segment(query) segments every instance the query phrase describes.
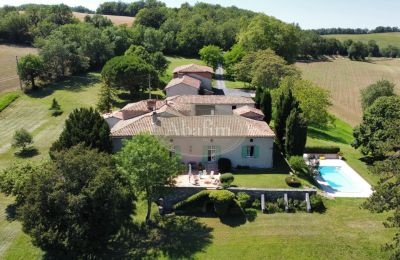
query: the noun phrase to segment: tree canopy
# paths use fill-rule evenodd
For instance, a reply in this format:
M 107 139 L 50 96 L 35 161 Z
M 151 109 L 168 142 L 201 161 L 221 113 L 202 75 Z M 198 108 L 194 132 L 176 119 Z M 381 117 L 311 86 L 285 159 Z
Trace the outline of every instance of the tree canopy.
M 207 65 L 213 67 L 211 68 L 217 69 L 218 65 L 222 65 L 224 60 L 223 53 L 222 55 L 222 50 L 220 47 L 213 45 L 207 45 L 209 46 L 204 46 L 199 52 L 200 57 Z
M 86 146 L 92 149 L 96 149 L 102 152 L 112 153 L 112 143 L 110 135 L 110 129 L 107 123 L 95 109 L 91 108 L 79 108 L 81 109 L 76 109 L 70 114 L 65 122 L 65 126 L 59 138 L 53 144 L 50 149 L 50 153 L 53 157 L 54 152 L 63 150 L 82 143 Z
M 174 183 L 173 177 L 180 173 L 181 167 L 179 156 L 175 155 L 171 152 L 172 147 L 168 147 L 161 139 L 149 134 L 136 135 L 132 140 L 125 141 L 122 149 L 116 156 L 117 165 L 120 171 L 130 177 L 131 183 L 135 190 L 143 195 L 147 202 L 147 210 L 146 221 L 150 221 L 151 211 L 151 203 L 161 195 L 162 189 L 165 186 L 172 186 Z
M 32 89 L 35 90 L 37 89 L 37 85 L 35 83 L 35 79 L 40 76 L 44 74 L 44 64 L 42 60 L 39 56 L 33 54 L 29 54 L 25 56 L 24 56 L 19 60 L 17 68 L 20 79 L 27 83 L 31 85 Z
M 399 127 L 394 125 L 394 122 L 399 122 L 400 118 L 400 97 L 396 96 L 392 96 L 388 97 L 380 97 L 369 107 L 364 112 L 361 124 L 354 129 L 353 134 L 355 139 L 352 145 L 356 148 L 361 148 L 361 152 L 366 155 L 371 155 L 375 157 L 380 157 L 384 155 L 386 151 L 385 143 L 398 138 L 400 131 Z
M 370 85 L 366 88 L 360 91 L 361 95 L 361 102 L 363 110 L 365 110 L 373 104 L 376 99 L 383 96 L 393 96 L 395 95 L 394 90 L 395 85 L 393 82 L 386 80 L 380 80 Z
M 18 216 L 22 223 L 23 230 L 32 237 L 32 243 L 39 247 L 53 257 L 82 258 L 90 258 L 101 255 L 111 239 L 121 228 L 124 223 L 130 220 L 135 208 L 134 203 L 135 198 L 126 176 L 117 171 L 111 157 L 107 154 L 99 153 L 79 145 L 55 154 L 53 161 L 44 164 L 39 168 L 35 168 L 23 186 L 23 192 L 24 202 L 17 208 Z

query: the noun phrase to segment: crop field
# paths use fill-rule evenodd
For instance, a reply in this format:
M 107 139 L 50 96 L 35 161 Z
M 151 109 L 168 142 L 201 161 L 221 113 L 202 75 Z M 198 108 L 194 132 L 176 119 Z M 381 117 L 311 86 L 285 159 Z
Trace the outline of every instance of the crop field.
M 382 58 L 376 59 L 370 59 L 364 62 L 352 61 L 346 58 L 336 57 L 326 61 L 310 62 L 298 62 L 296 65 L 301 69 L 303 77 L 314 82 L 320 86 L 331 91 L 333 103 L 331 110 L 337 116 L 353 126 L 357 125 L 361 121 L 362 111 L 360 103 L 360 90 L 381 79 L 385 79 L 393 81 L 396 85 L 396 91 L 400 94 L 400 59 L 386 59 Z
M 362 34 L 341 34 L 327 35 L 323 37 L 330 38 L 335 38 L 341 41 L 344 41 L 348 39 L 351 39 L 355 41 L 360 41 L 364 43 L 368 43 L 369 40 L 375 40 L 377 43 L 381 48 L 386 47 L 389 45 L 400 47 L 400 34 L 399 32 L 396 32 L 392 33 L 384 33 Z
M 16 56 L 22 56 L 31 53 L 37 53 L 37 49 L 29 47 L 18 46 L 12 45 L 6 45 L 2 44 L 0 47 L 0 93 L 3 92 L 15 90 L 20 88 L 19 83 L 16 66 Z
M 135 19 L 134 17 L 123 16 L 107 15 L 102 15 L 110 19 L 114 25 L 118 25 L 125 24 L 129 26 L 131 26 L 133 23 Z M 81 13 L 77 12 L 73 12 L 74 17 L 78 18 L 80 21 L 84 21 L 84 17 L 88 15 L 91 16 L 93 16 L 93 14 Z

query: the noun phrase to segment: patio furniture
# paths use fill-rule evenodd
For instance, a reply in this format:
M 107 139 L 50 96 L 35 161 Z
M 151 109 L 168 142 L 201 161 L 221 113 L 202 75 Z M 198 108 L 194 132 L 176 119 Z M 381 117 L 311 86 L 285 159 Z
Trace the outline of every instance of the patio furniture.
M 211 179 L 214 179 L 214 171 L 211 171 L 210 174 Z

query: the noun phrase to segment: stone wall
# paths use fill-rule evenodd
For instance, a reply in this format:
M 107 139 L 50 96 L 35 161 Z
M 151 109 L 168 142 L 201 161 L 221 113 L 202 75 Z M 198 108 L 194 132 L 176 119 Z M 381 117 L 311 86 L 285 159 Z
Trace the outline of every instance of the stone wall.
M 251 188 L 233 187 L 227 189 L 235 193 L 244 192 L 254 198 L 260 198 L 263 193 L 267 201 L 275 200 L 279 198 L 283 198 L 285 193 L 288 194 L 288 199 L 305 200 L 306 194 L 307 192 L 310 195 L 316 194 L 317 191 L 314 189 L 271 189 Z M 166 208 L 171 208 L 174 204 L 187 198 L 201 191 L 207 189 L 203 187 L 173 187 L 171 188 L 166 188 L 164 196 L 164 204 Z

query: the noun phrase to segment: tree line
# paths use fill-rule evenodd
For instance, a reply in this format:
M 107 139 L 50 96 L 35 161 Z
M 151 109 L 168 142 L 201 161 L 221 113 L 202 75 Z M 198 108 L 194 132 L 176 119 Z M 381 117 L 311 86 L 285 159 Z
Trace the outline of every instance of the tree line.
M 374 29 L 358 28 L 325 28 L 315 29 L 311 30 L 321 35 L 338 34 L 364 34 L 377 33 L 396 32 L 400 32 L 400 28 L 398 27 L 391 27 L 387 26 L 387 27 L 383 26 L 379 26 Z

